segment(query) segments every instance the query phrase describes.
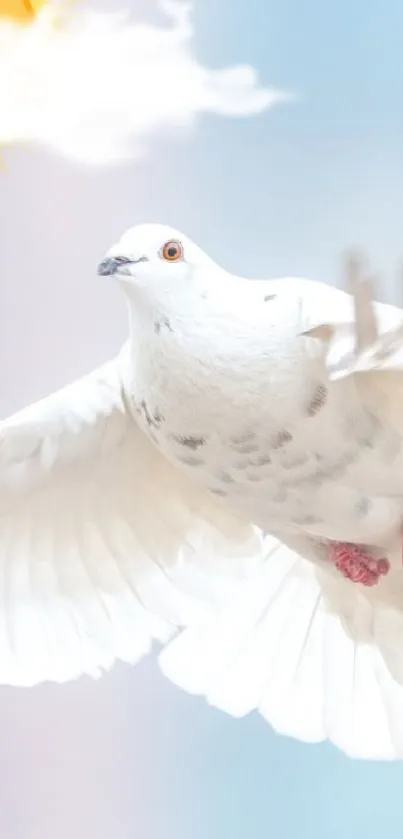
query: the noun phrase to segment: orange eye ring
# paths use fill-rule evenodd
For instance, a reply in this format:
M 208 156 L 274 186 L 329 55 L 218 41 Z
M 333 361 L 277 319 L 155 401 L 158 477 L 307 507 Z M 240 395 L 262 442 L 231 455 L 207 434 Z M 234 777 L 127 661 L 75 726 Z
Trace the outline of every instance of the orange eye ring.
M 183 257 L 183 246 L 179 241 L 175 240 L 171 240 L 166 242 L 161 250 L 161 254 L 164 259 L 170 262 L 174 262 L 177 261 Z

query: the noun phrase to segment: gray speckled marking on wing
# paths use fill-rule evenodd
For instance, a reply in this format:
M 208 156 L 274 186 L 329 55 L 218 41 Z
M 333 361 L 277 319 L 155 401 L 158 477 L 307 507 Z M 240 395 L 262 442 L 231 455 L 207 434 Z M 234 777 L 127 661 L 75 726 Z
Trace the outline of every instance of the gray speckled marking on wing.
M 184 447 L 195 451 L 202 447 L 206 445 L 207 440 L 204 436 L 196 435 L 181 435 L 173 434 L 172 439 L 178 444 Z
M 316 388 L 313 395 L 311 400 L 308 405 L 307 412 L 309 417 L 313 417 L 316 416 L 326 403 L 328 394 L 328 391 L 325 385 L 319 384 Z

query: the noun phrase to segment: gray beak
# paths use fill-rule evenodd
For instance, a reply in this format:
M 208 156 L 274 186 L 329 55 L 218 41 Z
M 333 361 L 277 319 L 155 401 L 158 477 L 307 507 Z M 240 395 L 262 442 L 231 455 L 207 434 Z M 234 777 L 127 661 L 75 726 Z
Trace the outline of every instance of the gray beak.
M 98 266 L 97 271 L 98 275 L 106 276 L 116 274 L 121 267 L 127 265 L 132 264 L 133 260 L 126 257 L 120 256 L 114 257 L 108 257 L 102 260 Z

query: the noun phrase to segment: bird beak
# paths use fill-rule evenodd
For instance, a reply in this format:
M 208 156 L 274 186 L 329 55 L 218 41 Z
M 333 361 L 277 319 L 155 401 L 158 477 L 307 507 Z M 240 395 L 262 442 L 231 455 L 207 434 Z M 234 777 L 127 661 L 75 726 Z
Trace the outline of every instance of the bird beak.
M 134 262 L 129 258 L 121 256 L 111 256 L 103 259 L 98 266 L 97 274 L 103 276 L 113 275 L 117 273 L 124 274 L 129 274 L 130 272 L 128 266 Z

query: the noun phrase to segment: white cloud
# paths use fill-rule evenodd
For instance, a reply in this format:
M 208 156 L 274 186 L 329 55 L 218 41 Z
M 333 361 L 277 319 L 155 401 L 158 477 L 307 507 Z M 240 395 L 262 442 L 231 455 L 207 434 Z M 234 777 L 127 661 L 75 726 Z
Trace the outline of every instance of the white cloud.
M 0 23 L 0 143 L 30 142 L 41 143 L 70 158 L 90 164 L 98 164 L 139 157 L 144 153 L 146 137 L 168 127 L 188 127 L 198 115 L 209 112 L 231 116 L 246 116 L 263 110 L 288 97 L 280 91 L 262 87 L 253 68 L 244 65 L 214 71 L 202 65 L 195 57 L 192 46 L 193 30 L 187 5 L 165 1 L 163 7 L 171 19 L 167 28 L 135 23 L 125 15 L 107 14 L 78 8 L 70 10 L 62 26 L 54 26 L 54 11 L 46 7 L 33 23 L 23 27 L 10 22 Z

